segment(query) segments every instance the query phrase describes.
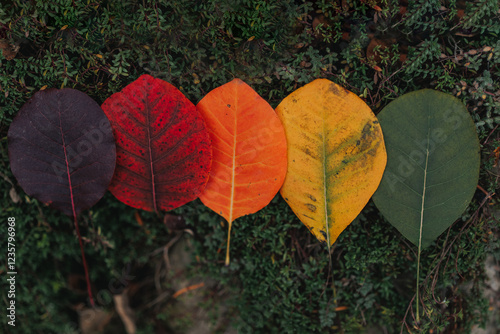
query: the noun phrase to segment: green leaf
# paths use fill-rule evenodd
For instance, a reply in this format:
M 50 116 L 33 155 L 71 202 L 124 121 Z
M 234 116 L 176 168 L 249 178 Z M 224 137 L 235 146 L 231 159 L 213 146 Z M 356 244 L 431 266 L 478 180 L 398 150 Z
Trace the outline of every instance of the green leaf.
M 373 197 L 374 202 L 386 219 L 414 244 L 426 248 L 459 217 L 467 207 L 475 191 L 478 181 L 480 160 L 478 140 L 474 124 L 464 105 L 457 99 L 447 94 L 428 89 L 424 89 L 404 95 L 395 100 L 382 110 L 378 116 L 385 139 L 388 161 L 380 186 Z
M 447 94 L 428 89 L 424 89 L 404 95 L 395 100 L 382 110 L 378 116 L 384 135 L 387 154 L 387 165 L 380 185 L 373 197 L 375 204 L 388 221 L 413 243 L 418 246 L 416 290 L 416 323 L 420 323 L 419 300 L 419 286 L 421 250 L 429 245 L 463 213 L 472 198 L 478 181 L 480 160 L 479 143 L 474 124 L 464 105 L 457 99 Z

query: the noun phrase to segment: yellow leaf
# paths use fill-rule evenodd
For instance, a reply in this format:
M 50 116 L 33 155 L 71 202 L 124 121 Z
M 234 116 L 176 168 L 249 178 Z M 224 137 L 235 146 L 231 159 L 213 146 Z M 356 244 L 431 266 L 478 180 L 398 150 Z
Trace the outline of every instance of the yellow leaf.
M 45 85 L 41 87 L 40 90 L 45 90 L 47 87 L 47 85 Z
M 68 25 L 64 25 L 60 30 L 64 30 L 68 28 Z
M 276 109 L 285 129 L 288 146 L 288 167 L 286 177 L 280 193 L 298 217 L 321 242 L 326 242 L 329 248 L 341 233 L 359 214 L 379 185 L 386 163 L 386 153 L 381 129 L 377 119 L 368 106 L 355 94 L 326 79 L 318 79 L 294 92 L 284 99 Z
M 256 38 L 254 37 L 256 36 L 251 36 L 250 39 L 249 37 L 247 41 L 251 41 Z
M 104 57 L 100 54 L 96 54 L 96 58 L 97 57 L 101 59 Z

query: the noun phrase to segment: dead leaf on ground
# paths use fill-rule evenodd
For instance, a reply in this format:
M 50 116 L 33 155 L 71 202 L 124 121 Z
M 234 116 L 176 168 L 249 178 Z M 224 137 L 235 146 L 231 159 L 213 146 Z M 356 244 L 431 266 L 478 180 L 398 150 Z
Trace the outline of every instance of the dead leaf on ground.
M 20 196 L 17 193 L 14 187 L 12 187 L 9 192 L 10 197 L 13 202 L 14 203 L 16 204 L 20 202 L 21 200 Z
M 82 334 L 91 334 L 103 332 L 105 328 L 111 320 L 113 316 L 113 312 L 107 311 L 101 308 L 85 308 L 77 306 L 77 310 L 79 315 L 80 321 L 80 329 Z
M 19 46 L 11 44 L 7 39 L 0 39 L 0 51 L 1 49 L 6 60 L 10 60 L 14 58 L 19 50 Z
M 172 297 L 175 298 L 176 298 L 185 293 L 189 291 L 195 290 L 205 286 L 204 282 L 201 283 L 189 286 L 186 287 L 181 289 L 174 293 Z
M 497 167 L 499 162 L 500 156 L 500 146 L 498 147 L 494 150 L 494 154 L 495 158 L 493 167 Z
M 136 333 L 135 315 L 129 304 L 129 299 L 126 291 L 122 292 L 124 293 L 118 295 L 114 295 L 113 298 L 115 304 L 115 308 L 121 319 L 125 327 L 127 334 L 132 334 Z

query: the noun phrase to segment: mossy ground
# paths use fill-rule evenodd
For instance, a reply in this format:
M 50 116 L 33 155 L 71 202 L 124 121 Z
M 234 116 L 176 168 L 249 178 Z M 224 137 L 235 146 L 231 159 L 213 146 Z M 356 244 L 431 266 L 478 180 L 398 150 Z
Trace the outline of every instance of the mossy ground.
M 323 1 L 282 0 L 164 1 L 70 1 L 0 0 L 0 44 L 4 54 L 0 58 L 0 175 L 2 179 L 0 221 L 16 216 L 16 253 L 18 273 L 16 284 L 17 321 L 15 330 L 2 321 L 2 332 L 35 333 L 74 333 L 80 328 L 78 312 L 87 303 L 78 243 L 71 220 L 25 195 L 10 172 L 6 136 L 11 119 L 32 94 L 45 87 L 71 87 L 84 91 L 99 103 L 144 73 L 172 82 L 195 104 L 212 89 L 237 77 L 247 82 L 274 107 L 293 90 L 317 78 L 328 78 L 361 96 L 376 113 L 401 94 L 423 88 L 434 88 L 461 98 L 475 121 L 481 145 L 481 174 L 477 193 L 465 215 L 424 252 L 422 264 L 422 293 L 426 311 L 418 327 L 408 306 L 413 298 L 416 268 L 415 248 L 383 219 L 371 202 L 343 233 L 333 248 L 331 265 L 326 252 L 278 196 L 261 212 L 234 221 L 230 267 L 224 267 L 226 228 L 220 217 L 196 201 L 174 211 L 185 218 L 187 224 L 176 230 L 164 226 L 163 217 L 126 207 L 109 194 L 79 218 L 86 245 L 85 249 L 98 305 L 108 311 L 114 310 L 113 294 L 128 293 L 139 333 L 187 332 L 197 317 L 171 316 L 181 301 L 173 297 L 177 277 L 167 267 L 165 251 L 179 234 L 186 234 L 193 252 L 191 266 L 178 273 L 184 277 L 202 277 L 208 284 L 197 290 L 203 297 L 200 306 L 207 311 L 211 332 L 221 333 L 230 329 L 243 333 L 360 333 L 369 329 L 384 333 L 469 333 L 472 325 L 486 321 L 489 304 L 482 296 L 484 281 L 483 262 L 488 253 L 500 260 L 498 222 L 492 213 L 498 206 L 498 199 L 489 196 L 498 190 L 498 158 L 500 111 L 500 24 L 497 0 L 376 1 L 372 0 Z M 123 325 L 116 315 L 103 332 L 123 332 Z M 1 232 L 0 248 L 5 250 L 7 240 Z M 2 256 L 0 272 L 5 273 L 6 258 Z M 3 292 L 0 304 L 5 310 L 7 300 Z M 1 290 L 6 291 L 6 281 L 2 279 Z

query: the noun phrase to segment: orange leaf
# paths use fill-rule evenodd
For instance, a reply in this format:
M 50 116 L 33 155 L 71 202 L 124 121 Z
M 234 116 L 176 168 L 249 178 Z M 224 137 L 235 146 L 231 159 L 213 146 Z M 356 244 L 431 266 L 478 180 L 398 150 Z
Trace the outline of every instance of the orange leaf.
M 239 217 L 256 212 L 266 206 L 278 192 L 284 180 L 287 167 L 286 154 L 287 150 L 284 129 L 278 117 L 271 106 L 263 99 L 249 86 L 239 79 L 234 80 L 211 91 L 198 103 L 197 108 L 203 116 L 212 141 L 213 151 L 213 163 L 208 182 L 206 187 L 200 198 L 204 204 L 225 218 L 229 222 L 228 243 L 226 261 L 226 266 L 229 262 L 229 246 L 231 226 L 233 221 Z

